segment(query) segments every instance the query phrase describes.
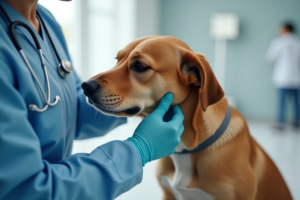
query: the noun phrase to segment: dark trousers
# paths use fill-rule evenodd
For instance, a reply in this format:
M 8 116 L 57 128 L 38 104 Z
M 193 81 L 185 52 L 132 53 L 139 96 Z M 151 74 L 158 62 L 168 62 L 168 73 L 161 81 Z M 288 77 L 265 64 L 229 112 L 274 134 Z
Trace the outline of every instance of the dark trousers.
M 285 118 L 286 102 L 286 97 L 289 96 L 293 100 L 294 106 L 294 123 L 299 123 L 300 121 L 300 104 L 299 99 L 300 89 L 294 89 L 280 88 L 279 91 L 279 111 L 278 122 L 282 124 L 285 122 Z

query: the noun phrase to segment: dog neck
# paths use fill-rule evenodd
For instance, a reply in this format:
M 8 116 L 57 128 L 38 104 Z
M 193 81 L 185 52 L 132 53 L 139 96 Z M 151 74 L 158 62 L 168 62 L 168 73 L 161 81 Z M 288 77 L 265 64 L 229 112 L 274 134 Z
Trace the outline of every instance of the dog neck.
M 220 126 L 223 121 L 226 114 L 228 103 L 225 98 L 219 102 L 215 104 L 209 106 L 205 112 L 202 110 L 199 95 L 199 87 L 191 86 L 190 92 L 186 99 L 179 105 L 183 113 L 185 118 L 183 123 L 185 129 L 182 135 L 181 140 L 186 148 L 186 149 L 191 150 L 195 148 L 200 144 L 213 135 Z

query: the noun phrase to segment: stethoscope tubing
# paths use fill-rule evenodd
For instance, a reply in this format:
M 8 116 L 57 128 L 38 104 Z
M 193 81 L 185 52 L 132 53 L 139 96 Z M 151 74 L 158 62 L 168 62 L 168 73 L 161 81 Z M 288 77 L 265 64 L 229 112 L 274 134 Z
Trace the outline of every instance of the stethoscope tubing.
M 29 105 L 29 109 L 33 111 L 41 112 L 45 111 L 48 107 L 49 106 L 54 106 L 61 100 L 59 96 L 56 96 L 55 101 L 54 103 L 50 103 L 50 96 L 51 96 L 50 92 L 51 90 L 48 75 L 45 62 L 44 61 L 42 52 L 41 48 L 39 49 L 38 49 L 40 57 L 42 61 L 42 64 L 43 70 L 45 74 L 47 86 L 48 94 L 48 99 L 46 96 L 45 92 L 42 87 L 37 77 L 28 60 L 22 49 L 19 50 L 19 52 L 24 61 L 29 69 L 32 75 L 36 81 L 42 93 L 46 103 L 46 105 L 43 109 L 39 109 L 36 105 L 32 104 Z M 13 30 L 15 29 L 10 29 Z
M 43 55 L 40 44 L 34 32 L 31 28 L 30 26 L 23 22 L 19 21 L 12 22 L 10 18 L 0 3 L 0 8 L 10 22 L 9 33 L 10 31 L 11 38 L 14 45 L 19 52 L 25 63 L 29 69 L 33 77 L 37 83 L 40 89 L 45 100 L 46 104 L 42 109 L 38 108 L 36 104 L 30 104 L 28 108 L 32 111 L 43 112 L 49 107 L 47 106 L 54 106 L 61 100 L 59 96 L 56 96 L 55 99 L 54 103 L 50 103 L 51 90 L 45 61 L 44 60 Z M 17 26 L 21 26 L 25 28 L 29 32 L 32 37 L 34 41 L 40 57 L 42 62 L 42 65 L 46 80 L 48 93 L 48 99 L 45 92 L 38 79 L 27 58 L 21 47 L 20 43 L 19 43 L 15 34 L 15 27 Z M 48 31 L 41 16 L 38 11 L 36 11 L 46 32 L 56 55 L 59 61 L 60 62 L 61 62 L 60 58 L 55 47 Z
M 29 30 L 29 32 L 33 39 L 35 43 L 37 49 L 40 50 L 41 48 L 40 44 L 35 34 L 31 28 L 30 27 L 30 26 L 25 23 L 21 21 L 16 21 L 11 23 L 9 29 L 11 36 L 12 41 L 17 49 L 18 51 L 22 49 L 21 45 L 20 44 L 17 39 L 16 35 L 15 34 L 15 28 L 16 26 L 20 26 L 24 27 L 28 32 Z
M 54 51 L 59 62 L 60 64 L 62 61 L 53 42 L 51 36 L 50 38 L 50 33 L 48 31 L 48 29 L 47 29 L 43 19 L 42 18 L 38 10 L 36 10 L 36 12 L 41 22 L 43 27 L 44 27 L 44 29 L 49 39 Z

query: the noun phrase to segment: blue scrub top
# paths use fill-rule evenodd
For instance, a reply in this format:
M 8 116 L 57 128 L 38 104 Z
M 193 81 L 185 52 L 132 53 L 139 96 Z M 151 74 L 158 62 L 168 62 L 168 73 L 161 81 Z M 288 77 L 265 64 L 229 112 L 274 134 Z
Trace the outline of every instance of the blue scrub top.
M 66 78 L 61 78 L 57 72 L 58 61 L 43 27 L 41 25 L 42 37 L 35 31 L 41 45 L 49 76 L 51 91 L 51 103 L 58 94 L 62 100 L 54 107 L 50 107 L 43 113 L 28 111 L 28 104 L 35 104 L 41 109 L 45 104 L 42 94 L 24 61 L 13 44 L 9 34 L 9 21 L 0 10 L 0 140 L 0 199 L 41 199 L 45 200 L 50 199 L 90 199 L 114 199 L 141 182 L 143 169 L 139 154 L 135 147 L 129 141 L 113 141 L 98 147 L 91 154 L 84 153 L 71 155 L 73 139 L 82 139 L 100 136 L 105 134 L 117 126 L 126 122 L 126 118 L 109 117 L 95 112 L 93 108 L 87 105 L 84 95 L 80 87 L 81 82 L 74 71 Z M 16 33 L 17 37 L 31 65 L 46 93 L 47 89 L 45 77 L 38 52 L 31 36 L 24 27 L 16 27 Z M 38 10 L 43 18 L 58 52 L 62 59 L 70 60 L 65 40 L 60 27 L 50 12 L 38 4 Z M 21 15 L 4 1 L 0 0 L 0 2 L 13 21 L 23 21 L 33 28 Z

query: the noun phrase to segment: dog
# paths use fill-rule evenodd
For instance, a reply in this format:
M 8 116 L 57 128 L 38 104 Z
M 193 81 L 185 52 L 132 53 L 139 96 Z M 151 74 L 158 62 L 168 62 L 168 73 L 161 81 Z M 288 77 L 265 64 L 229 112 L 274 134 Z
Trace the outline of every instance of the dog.
M 163 200 L 190 200 L 203 199 L 208 200 L 212 199 L 233 200 L 290 200 L 292 197 L 286 184 L 278 169 L 270 158 L 251 136 L 245 120 L 241 114 L 233 107 L 229 107 L 223 91 L 204 55 L 192 51 L 187 44 L 177 38 L 169 36 L 153 36 L 137 39 L 129 44 L 117 54 L 117 64 L 110 70 L 92 77 L 88 84 L 93 88 L 84 92 L 88 94 L 87 102 L 105 114 L 117 116 L 139 116 L 143 118 L 150 114 L 156 107 L 163 96 L 170 92 L 174 97 L 171 105 L 179 105 L 185 117 L 183 122 L 185 129 L 181 137 L 181 142 L 173 155 L 159 160 L 156 170 L 157 179 L 164 193 Z M 197 151 L 191 151 L 207 142 L 209 143 L 204 149 Z M 221 126 L 223 130 L 219 134 L 217 138 L 215 136 Z M 211 138 L 215 137 L 214 142 L 209 142 Z M 189 152 L 181 154 L 185 151 Z

